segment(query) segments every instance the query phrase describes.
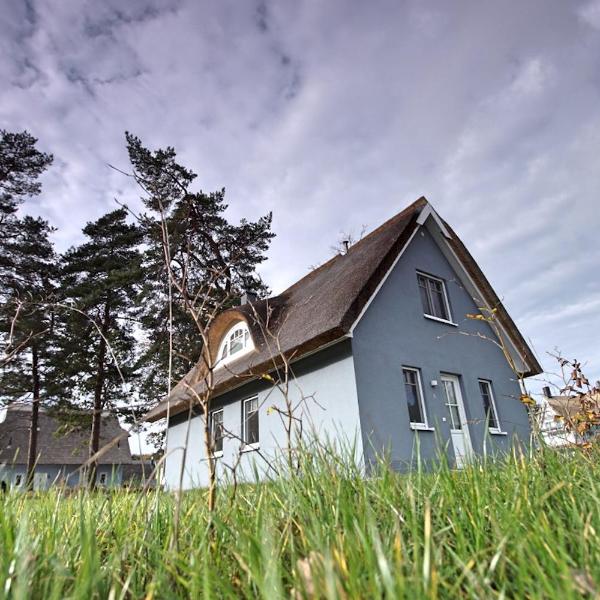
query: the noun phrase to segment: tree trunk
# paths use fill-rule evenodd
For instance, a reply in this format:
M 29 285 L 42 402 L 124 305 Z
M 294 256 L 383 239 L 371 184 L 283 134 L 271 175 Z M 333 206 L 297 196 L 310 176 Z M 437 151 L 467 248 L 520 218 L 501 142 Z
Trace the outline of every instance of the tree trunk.
M 27 459 L 26 482 L 26 489 L 30 491 L 33 487 L 34 472 L 37 458 L 38 424 L 39 414 L 40 392 L 39 366 L 37 345 L 34 343 L 32 346 L 32 373 L 33 395 L 32 408 L 30 422 L 30 427 Z
M 103 405 L 103 392 L 105 376 L 105 362 L 107 347 L 106 337 L 109 329 L 110 310 L 110 306 L 107 300 L 105 306 L 104 313 L 104 317 L 101 329 L 101 334 L 98 353 L 97 371 L 95 388 L 94 393 L 94 401 L 91 432 L 89 450 L 90 457 L 97 453 L 99 449 L 100 440 L 101 420 Z M 87 477 L 88 487 L 93 490 L 96 485 L 97 462 L 95 459 L 88 467 Z

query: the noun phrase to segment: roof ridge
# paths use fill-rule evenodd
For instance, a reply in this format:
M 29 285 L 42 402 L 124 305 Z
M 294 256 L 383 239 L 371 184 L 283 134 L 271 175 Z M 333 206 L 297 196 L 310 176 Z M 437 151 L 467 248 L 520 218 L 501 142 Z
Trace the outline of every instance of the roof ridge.
M 401 211 L 388 219 L 359 240 L 349 248 L 348 253 L 361 246 L 368 240 L 373 237 L 388 226 L 392 222 L 400 219 L 409 213 L 414 211 L 417 206 L 420 208 L 424 207 L 428 202 L 424 195 L 420 197 Z M 308 279 L 318 273 L 333 262 L 339 259 L 343 255 L 337 254 L 318 267 L 317 267 L 295 282 L 279 294 L 273 298 L 286 295 L 294 288 L 305 282 Z

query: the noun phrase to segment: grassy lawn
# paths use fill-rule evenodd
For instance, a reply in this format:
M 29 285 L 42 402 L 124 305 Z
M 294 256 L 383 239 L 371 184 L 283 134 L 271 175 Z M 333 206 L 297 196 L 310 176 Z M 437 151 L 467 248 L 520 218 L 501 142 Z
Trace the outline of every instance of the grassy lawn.
M 600 451 L 567 453 L 546 450 L 529 459 L 513 456 L 498 462 L 471 466 L 460 473 L 441 467 L 433 473 L 395 474 L 382 467 L 374 478 L 365 479 L 341 461 L 323 457 L 303 466 L 303 476 L 238 488 L 234 499 L 231 490 L 221 491 L 213 526 L 209 528 L 203 491 L 183 494 L 179 534 L 174 540 L 175 497 L 162 491 L 143 496 L 125 492 L 65 495 L 55 491 L 30 497 L 11 493 L 0 499 L 0 598 L 151 598 L 246 597 L 389 598 L 524 597 L 573 598 L 600 591 Z

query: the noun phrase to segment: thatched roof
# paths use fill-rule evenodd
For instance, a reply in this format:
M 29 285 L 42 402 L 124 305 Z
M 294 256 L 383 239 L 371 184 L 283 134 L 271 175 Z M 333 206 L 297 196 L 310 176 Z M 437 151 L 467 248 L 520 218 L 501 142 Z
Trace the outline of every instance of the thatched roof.
M 70 428 L 64 435 L 65 424 L 45 408 L 41 408 L 39 414 L 38 439 L 38 465 L 78 465 L 87 461 L 90 432 L 86 427 Z M 31 409 L 31 405 L 14 405 L 8 407 L 4 421 L 0 423 L 0 463 L 19 464 L 26 464 L 27 458 Z M 99 464 L 125 464 L 133 462 L 131 456 L 128 440 L 125 436 L 118 444 L 108 449 L 99 460 Z M 108 443 L 124 432 L 115 416 L 102 415 L 100 449 Z
M 224 368 L 215 372 L 215 393 L 221 393 L 256 378 L 273 369 L 275 363 L 273 357 L 281 352 L 295 359 L 315 351 L 347 334 L 381 281 L 417 227 L 419 215 L 430 204 L 422 197 L 349 248 L 346 254 L 339 254 L 308 274 L 278 296 L 226 310 L 214 320 L 209 333 L 211 351 L 215 353 L 223 334 L 237 321 L 247 321 L 253 337 L 255 349 Z M 498 308 L 498 317 L 512 341 L 523 357 L 531 374 L 541 373 L 541 367 L 480 269 L 454 232 L 446 225 L 451 237 L 449 243 L 490 305 Z M 199 364 L 174 388 L 170 396 L 162 401 L 145 417 L 152 422 L 167 415 L 167 408 L 172 416 L 186 409 L 196 396 L 189 388 L 199 390 L 203 385 L 203 365 Z M 275 349 L 275 343 L 271 335 L 277 338 L 280 349 Z M 270 335 L 264 336 L 266 326 Z
M 586 394 L 580 397 L 563 395 L 546 398 L 546 400 L 555 413 L 567 420 L 572 420 L 576 415 L 584 410 L 582 404 L 583 403 L 594 406 L 596 411 L 600 405 L 600 393 L 592 393 L 590 394 Z

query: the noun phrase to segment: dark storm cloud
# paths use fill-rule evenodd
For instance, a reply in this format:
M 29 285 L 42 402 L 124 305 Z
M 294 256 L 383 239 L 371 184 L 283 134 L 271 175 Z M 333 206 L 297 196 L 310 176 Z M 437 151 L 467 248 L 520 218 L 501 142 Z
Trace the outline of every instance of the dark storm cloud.
M 176 145 L 182 160 L 196 170 L 203 190 L 227 187 L 232 217 L 254 218 L 272 208 L 277 236 L 262 274 L 277 292 L 325 258 L 340 232 L 375 226 L 424 193 L 465 240 L 540 356 L 557 346 L 569 355 L 589 359 L 600 377 L 600 277 L 600 253 L 596 239 L 600 207 L 600 2 L 522 1 L 495 3 L 463 2 L 296 2 L 90 1 L 12 0 L 0 16 L 0 126 L 12 129 L 28 128 L 57 159 L 45 180 L 44 195 L 27 207 L 58 225 L 57 243 L 63 248 L 79 240 L 81 226 L 113 206 L 115 197 L 136 207 L 136 192 L 127 179 L 107 167 L 107 162 L 127 168 L 123 130 L 134 131 L 150 145 Z

